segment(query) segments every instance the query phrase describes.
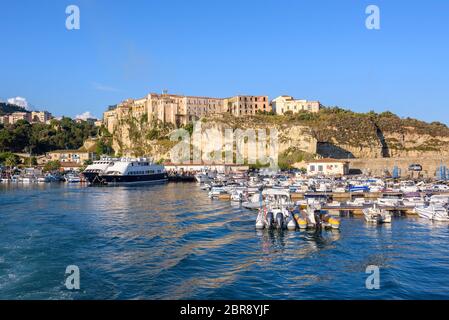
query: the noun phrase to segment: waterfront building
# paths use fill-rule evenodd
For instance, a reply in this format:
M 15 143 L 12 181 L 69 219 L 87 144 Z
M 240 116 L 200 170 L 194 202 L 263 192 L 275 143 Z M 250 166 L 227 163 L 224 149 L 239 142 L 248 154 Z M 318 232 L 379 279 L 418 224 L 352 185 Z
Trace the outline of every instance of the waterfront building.
M 321 105 L 319 101 L 312 101 L 297 99 L 292 98 L 294 97 L 283 95 L 285 96 L 280 96 L 272 100 L 271 104 L 274 112 L 279 115 L 283 115 L 290 110 L 292 113 L 296 113 L 300 111 L 305 111 L 315 113 L 320 111 Z
M 61 162 L 60 172 L 68 172 L 81 171 L 81 170 L 84 166 L 83 164 L 76 162 L 71 162 L 67 161 L 65 162 Z
M 47 153 L 47 161 L 58 161 L 62 163 L 66 162 L 80 164 L 84 164 L 84 162 L 88 160 L 93 161 L 96 159 L 96 153 L 87 151 L 77 150 L 58 150 L 52 151 Z
M 260 112 L 269 112 L 272 110 L 268 100 L 268 96 L 255 96 L 240 95 L 225 99 L 225 103 L 226 111 L 230 113 L 235 116 L 250 115 L 254 115 Z
M 341 176 L 349 174 L 349 162 L 344 160 L 325 158 L 327 159 L 320 159 L 307 162 L 307 175 L 311 176 L 315 175 L 336 176 Z

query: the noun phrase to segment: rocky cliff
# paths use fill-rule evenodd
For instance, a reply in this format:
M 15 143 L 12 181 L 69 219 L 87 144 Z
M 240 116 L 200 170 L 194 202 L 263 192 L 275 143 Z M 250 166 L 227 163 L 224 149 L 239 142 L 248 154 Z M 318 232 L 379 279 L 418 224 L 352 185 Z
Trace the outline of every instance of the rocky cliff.
M 309 159 L 317 156 L 339 158 L 377 158 L 435 156 L 449 156 L 449 128 L 442 123 L 428 123 L 410 118 L 402 119 L 391 113 L 387 112 L 379 114 L 373 112 L 367 113 L 356 113 L 338 108 L 325 108 L 318 113 L 302 113 L 283 116 L 265 115 L 260 115 L 236 118 L 229 115 L 219 115 L 207 118 L 201 120 L 201 131 L 213 130 L 222 132 L 226 129 L 278 129 L 278 143 L 280 162 L 287 165 Z M 170 156 L 169 151 L 177 142 L 169 140 L 170 133 L 175 129 L 172 125 L 157 123 L 149 123 L 145 115 L 139 119 L 131 117 L 120 120 L 113 133 L 113 146 L 117 153 L 125 155 L 150 155 L 157 159 L 169 160 Z M 213 142 L 207 137 L 202 143 L 203 147 Z M 191 133 L 193 129 L 191 125 L 184 128 Z

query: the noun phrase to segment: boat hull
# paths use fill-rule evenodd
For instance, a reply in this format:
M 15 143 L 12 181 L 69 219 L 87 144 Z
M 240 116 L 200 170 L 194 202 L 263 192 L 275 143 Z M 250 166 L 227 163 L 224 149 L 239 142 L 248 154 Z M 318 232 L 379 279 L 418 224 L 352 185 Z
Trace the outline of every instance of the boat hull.
M 125 175 L 121 176 L 117 175 L 99 175 L 95 173 L 87 173 L 83 176 L 92 184 L 115 185 L 141 184 L 150 183 L 164 182 L 168 181 L 168 177 L 167 177 L 166 173 L 155 174 L 149 175 Z

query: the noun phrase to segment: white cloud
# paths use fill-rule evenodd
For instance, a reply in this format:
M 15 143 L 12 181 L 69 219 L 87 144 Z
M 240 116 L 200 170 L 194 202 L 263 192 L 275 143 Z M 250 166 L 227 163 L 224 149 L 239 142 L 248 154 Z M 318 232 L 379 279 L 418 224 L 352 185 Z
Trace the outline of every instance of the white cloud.
M 79 115 L 75 115 L 77 116 L 74 118 L 83 120 L 92 119 L 98 119 L 89 111 L 87 111 Z
M 18 106 L 22 107 L 28 110 L 30 109 L 29 103 L 27 102 L 26 98 L 20 97 L 16 97 L 14 98 L 9 98 L 7 101 L 8 103 L 17 105 Z

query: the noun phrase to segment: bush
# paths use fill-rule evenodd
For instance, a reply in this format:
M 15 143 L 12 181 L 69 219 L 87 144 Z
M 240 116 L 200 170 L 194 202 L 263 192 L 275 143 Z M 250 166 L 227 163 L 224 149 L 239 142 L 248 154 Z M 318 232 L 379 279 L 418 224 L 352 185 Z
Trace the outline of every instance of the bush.
M 60 169 L 61 165 L 60 161 L 56 160 L 54 161 L 50 161 L 46 163 L 43 169 L 45 172 L 58 171 Z

